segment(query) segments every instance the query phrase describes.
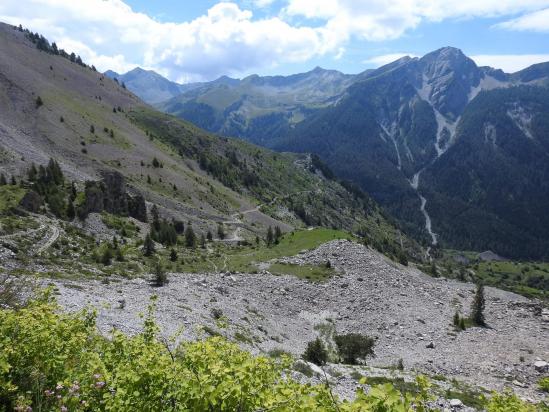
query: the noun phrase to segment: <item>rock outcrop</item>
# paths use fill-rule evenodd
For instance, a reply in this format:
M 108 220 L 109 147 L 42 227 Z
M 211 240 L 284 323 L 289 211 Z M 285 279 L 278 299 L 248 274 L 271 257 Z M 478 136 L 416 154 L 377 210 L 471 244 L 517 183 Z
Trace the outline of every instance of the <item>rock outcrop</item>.
M 22 208 L 30 212 L 35 213 L 39 212 L 44 203 L 43 199 L 37 192 L 33 190 L 29 190 L 24 196 L 21 200 L 19 204 Z
M 141 194 L 131 195 L 128 192 L 124 176 L 118 172 L 113 171 L 104 172 L 102 181 L 87 181 L 85 187 L 85 198 L 84 202 L 79 208 L 79 213 L 80 217 L 84 217 L 91 213 L 99 213 L 105 211 L 112 214 L 123 216 L 131 216 L 138 220 L 145 222 L 147 221 L 145 199 Z

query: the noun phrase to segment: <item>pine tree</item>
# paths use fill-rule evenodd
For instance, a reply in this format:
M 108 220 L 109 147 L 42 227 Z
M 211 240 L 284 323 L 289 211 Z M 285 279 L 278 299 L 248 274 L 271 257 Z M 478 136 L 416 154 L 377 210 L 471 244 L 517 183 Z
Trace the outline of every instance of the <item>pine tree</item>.
M 456 311 L 453 318 L 453 324 L 455 327 L 459 327 L 460 321 L 460 317 L 458 312 Z
M 267 245 L 270 246 L 272 245 L 274 238 L 274 236 L 273 231 L 271 226 L 270 225 L 267 232 L 266 241 Z
M 94 125 L 90 125 L 90 133 L 93 134 L 95 133 L 95 129 Z
M 196 236 L 191 225 L 189 224 L 186 229 L 185 234 L 185 242 L 186 246 L 190 248 L 194 248 L 196 245 Z
M 206 239 L 204 235 L 205 234 L 201 234 L 200 239 L 200 245 L 202 249 L 205 249 L 206 247 Z
M 147 182 L 148 184 L 152 184 L 152 181 L 150 175 L 147 175 Z
M 274 240 L 276 244 L 278 244 L 282 235 L 282 234 L 281 230 L 279 226 L 277 226 L 275 227 L 274 236 Z
M 75 218 L 76 214 L 76 213 L 73 202 L 70 199 L 67 205 L 67 209 L 66 214 L 68 219 L 71 221 Z
M 168 280 L 167 275 L 163 268 L 161 263 L 159 259 L 155 263 L 154 271 L 155 279 L 155 285 L 159 287 L 161 287 L 168 283 Z
M 207 236 L 207 241 L 210 242 L 213 240 L 213 236 L 211 231 L 209 230 L 208 229 Z
M 224 229 L 222 224 L 218 224 L 217 230 L 218 238 L 222 240 L 225 239 L 225 234 Z
M 13 186 L 17 185 L 16 179 L 15 176 L 12 175 L 11 177 L 10 184 Z
M 35 181 L 37 176 L 38 172 L 34 163 L 32 163 L 29 169 L 27 174 L 28 176 L 28 180 L 32 182 Z
M 115 252 L 115 257 L 117 261 L 122 262 L 125 260 L 124 257 L 123 253 L 121 248 L 117 248 Z
M 159 214 L 158 209 L 156 205 L 153 205 L 152 209 L 151 207 L 152 225 L 154 229 L 155 230 L 159 230 L 160 226 L 159 218 Z
M 5 176 L 2 172 L 0 175 L 0 186 L 4 186 L 7 185 L 7 181 Z
M 439 276 L 438 272 L 437 267 L 434 261 L 433 261 L 431 265 L 431 274 L 433 277 L 437 277 Z
M 38 96 L 35 102 L 36 104 L 36 108 L 38 108 L 42 106 L 43 104 L 43 102 L 40 96 Z
M 106 266 L 107 266 L 111 265 L 112 261 L 113 255 L 110 245 L 108 245 L 105 249 L 101 257 L 101 263 Z
M 177 261 L 178 256 L 176 250 L 172 248 L 170 252 L 170 261 L 175 262 Z
M 77 196 L 77 190 L 75 182 L 72 182 L 71 187 L 71 191 L 70 198 L 71 202 L 74 202 Z
M 154 242 L 150 234 L 147 234 L 144 241 L 143 250 L 143 254 L 146 256 L 151 256 L 155 253 L 155 249 Z
M 474 324 L 478 326 L 486 326 L 484 315 L 485 302 L 484 291 L 484 286 L 478 283 L 474 299 L 473 300 L 471 310 L 471 319 Z

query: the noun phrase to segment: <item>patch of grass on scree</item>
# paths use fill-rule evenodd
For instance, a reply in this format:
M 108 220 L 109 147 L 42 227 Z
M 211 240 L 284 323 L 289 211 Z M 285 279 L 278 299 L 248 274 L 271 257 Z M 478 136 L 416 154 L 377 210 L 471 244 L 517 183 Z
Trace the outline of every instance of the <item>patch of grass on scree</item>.
M 196 251 L 196 256 L 186 261 L 183 270 L 190 273 L 212 271 L 214 263 L 218 270 L 234 271 L 252 273 L 258 270 L 257 263 L 266 262 L 272 259 L 297 255 L 300 252 L 313 249 L 328 241 L 339 239 L 352 239 L 351 235 L 343 231 L 324 228 L 317 228 L 312 230 L 306 230 L 285 234 L 278 244 L 271 247 L 262 246 L 247 246 L 239 247 L 216 244 L 214 253 L 208 255 L 202 251 Z M 333 273 L 327 268 L 318 267 L 299 269 L 297 265 L 274 265 L 274 273 L 293 275 L 304 278 L 310 275 L 311 280 L 324 280 Z

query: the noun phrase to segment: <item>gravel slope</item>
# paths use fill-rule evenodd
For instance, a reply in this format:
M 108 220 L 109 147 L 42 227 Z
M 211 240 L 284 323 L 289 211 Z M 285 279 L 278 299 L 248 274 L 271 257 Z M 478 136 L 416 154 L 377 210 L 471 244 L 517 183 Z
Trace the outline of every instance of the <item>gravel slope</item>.
M 417 270 L 398 265 L 366 247 L 346 241 L 333 241 L 314 250 L 286 260 L 293 263 L 325 263 L 328 259 L 340 274 L 323 284 L 310 283 L 291 277 L 274 276 L 268 273 L 199 275 L 193 274 L 171 274 L 169 286 L 153 288 L 144 279 L 120 280 L 107 284 L 96 281 L 56 281 L 60 303 L 69 310 L 76 310 L 90 304 L 98 308 L 98 323 L 105 332 L 114 327 L 130 333 L 138 331 L 142 322 L 138 314 L 145 311 L 150 294 L 158 294 L 157 318 L 165 335 L 172 335 L 183 325 L 183 339 L 193 339 L 201 334 L 198 324 L 217 329 L 211 310 L 218 307 L 229 320 L 229 327 L 219 332 L 232 337 L 237 332 L 251 341 L 242 344 L 255 352 L 279 348 L 299 355 L 320 330 L 327 330 L 334 324 L 338 332 L 361 332 L 377 337 L 376 357 L 369 361 L 369 365 L 384 366 L 393 365 L 402 357 L 406 369 L 444 375 L 498 391 L 509 385 L 519 394 L 536 400 L 543 396 L 535 388 L 540 376 L 533 366 L 535 360 L 549 360 L 549 314 L 540 304 L 515 294 L 492 288 L 486 288 L 486 317 L 489 328 L 472 328 L 456 334 L 451 324 L 453 314 L 459 308 L 466 316 L 474 293 L 474 285 L 430 277 Z M 122 299 L 126 307 L 120 308 Z

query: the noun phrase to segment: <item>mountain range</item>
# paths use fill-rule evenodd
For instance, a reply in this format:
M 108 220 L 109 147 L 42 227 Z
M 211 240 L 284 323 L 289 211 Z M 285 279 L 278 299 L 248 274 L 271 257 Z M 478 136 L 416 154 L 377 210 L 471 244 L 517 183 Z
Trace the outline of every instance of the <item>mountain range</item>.
M 339 177 L 356 182 L 398 220 L 408 233 L 433 246 L 477 250 L 490 249 L 508 257 L 523 258 L 546 258 L 549 248 L 549 221 L 545 211 L 549 206 L 549 139 L 548 135 L 549 63 L 538 64 L 511 75 L 490 67 L 479 67 L 458 49 L 447 46 L 419 58 L 404 57 L 380 68 L 353 75 L 317 68 L 309 72 L 290 76 L 250 76 L 241 80 L 221 81 L 187 85 L 187 89 L 161 103 L 151 100 L 157 107 L 215 133 L 237 137 L 281 151 L 317 153 Z M 133 82 L 127 86 L 145 99 L 154 87 Z

